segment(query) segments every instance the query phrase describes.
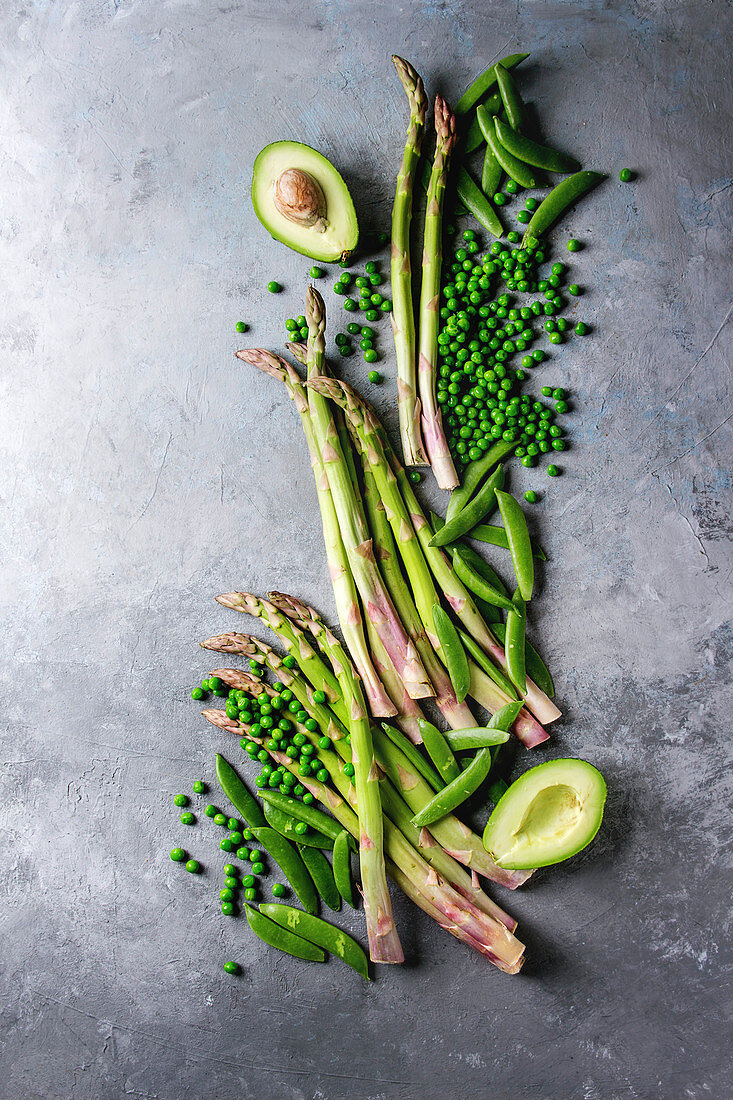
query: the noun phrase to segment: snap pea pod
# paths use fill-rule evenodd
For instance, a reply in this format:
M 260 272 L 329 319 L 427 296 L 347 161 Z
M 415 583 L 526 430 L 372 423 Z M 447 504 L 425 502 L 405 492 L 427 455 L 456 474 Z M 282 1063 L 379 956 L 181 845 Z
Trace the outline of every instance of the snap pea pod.
M 452 519 L 464 506 L 470 499 L 476 489 L 486 476 L 493 470 L 494 466 L 515 449 L 518 445 L 518 441 L 508 442 L 503 440 L 493 445 L 482 458 L 473 461 L 466 467 L 460 487 L 452 492 L 446 512 L 446 522 Z
M 509 546 L 506 530 L 502 527 L 494 525 L 485 524 L 479 525 L 467 533 L 466 537 L 490 544 L 498 546 L 508 550 Z M 547 560 L 545 552 L 537 545 L 533 544 L 533 556 L 539 560 L 544 561 Z
M 502 488 L 504 483 L 504 466 L 497 466 L 473 499 L 469 501 L 447 521 L 442 529 L 433 535 L 429 545 L 442 546 L 453 542 L 477 525 L 480 521 L 496 507 L 496 490 Z
M 453 811 L 475 792 L 488 775 L 492 764 L 492 755 L 491 748 L 484 748 L 479 750 L 467 768 L 462 771 L 458 777 L 449 784 L 412 818 L 412 823 L 417 827 L 427 826 Z
M 318 913 L 318 895 L 312 879 L 304 862 L 296 847 L 288 840 L 275 830 L 269 827 L 250 827 L 260 845 L 265 848 L 279 866 L 306 910 L 311 913 Z
M 539 143 L 517 132 L 515 128 L 497 119 L 496 124 L 496 129 L 499 140 L 506 150 L 518 159 L 528 165 L 553 172 L 576 172 L 580 166 L 574 158 Z
M 546 197 L 535 211 L 526 227 L 521 246 L 524 247 L 529 240 L 540 238 L 566 210 L 605 178 L 603 174 L 586 170 L 575 173 L 561 181 Z
M 323 849 L 333 849 L 334 839 L 318 831 L 313 830 L 304 835 L 297 832 L 296 826 L 299 822 L 290 815 L 271 805 L 266 805 L 264 809 L 264 815 L 269 826 L 288 839 L 302 845 Z
M 298 851 L 309 872 L 320 897 L 329 908 L 335 911 L 339 911 L 341 907 L 341 896 L 336 885 L 332 868 L 322 851 L 315 848 L 298 845 Z
M 283 952 L 308 961 L 325 962 L 325 952 L 315 944 L 275 922 L 262 912 L 245 903 L 245 914 L 249 925 L 253 932 L 264 942 Z
M 485 727 L 475 727 L 462 730 L 449 730 L 445 732 L 445 737 L 453 751 L 460 751 L 473 750 L 500 745 L 508 741 L 511 736 L 509 732 L 498 729 L 489 729 Z
M 497 80 L 499 91 L 509 123 L 514 130 L 521 131 L 524 114 L 524 105 L 515 80 L 508 69 L 499 61 L 496 66 Z
M 444 609 L 436 603 L 433 607 L 433 621 L 448 672 L 458 703 L 463 702 L 470 686 L 470 673 L 466 654 L 457 630 Z
M 484 142 L 484 138 L 479 125 L 475 111 L 464 137 L 462 147 L 464 156 L 467 156 L 476 151 Z M 500 97 L 497 95 L 488 99 L 486 105 L 488 110 L 495 111 L 501 106 Z
M 505 639 L 505 653 L 509 677 L 522 695 L 526 693 L 527 686 L 526 681 L 525 640 L 526 632 L 526 610 L 519 589 L 514 594 L 515 609 L 507 616 Z
M 471 636 L 462 631 L 461 636 L 467 651 L 485 673 L 512 699 L 516 698 L 517 693 L 511 681 L 491 660 Z M 492 631 L 496 633 L 493 627 L 504 629 L 504 623 L 499 624 L 492 624 Z
M 510 153 L 499 140 L 497 133 L 497 126 L 499 121 L 496 116 L 491 115 L 481 105 L 477 109 L 477 118 L 487 145 L 491 150 L 504 171 L 524 188 L 534 188 L 538 186 L 538 180 L 527 165 Z
M 502 168 L 489 145 L 487 143 L 483 161 L 481 181 L 481 189 L 489 200 L 499 189 L 502 176 Z
M 332 866 L 335 882 L 340 895 L 352 908 L 356 908 L 357 902 L 352 876 L 350 855 L 351 851 L 350 840 L 350 835 L 346 830 L 342 830 L 334 843 Z
M 499 800 L 508 789 L 508 784 L 502 779 L 497 777 L 490 785 L 487 791 L 487 796 L 492 802 L 497 803 Z
M 215 757 L 215 769 L 218 782 L 223 792 L 244 820 L 250 827 L 267 825 L 262 809 L 241 778 L 234 768 L 222 755 L 217 753 Z
M 517 53 L 505 57 L 494 63 L 472 81 L 454 107 L 455 114 L 459 117 L 467 113 L 474 105 L 480 101 L 497 82 L 497 64 L 501 64 L 506 70 L 512 70 L 528 57 L 529 53 Z
M 259 792 L 263 800 L 306 823 L 335 840 L 342 830 L 338 823 L 331 817 L 314 806 L 305 804 L 281 792 L 264 788 Z
M 504 596 L 509 597 L 509 592 L 501 578 L 487 561 L 469 547 L 459 543 L 458 545 L 461 550 L 461 554 L 471 567 L 493 587 Z
M 435 791 L 440 790 L 445 784 L 441 777 L 416 746 L 399 730 L 384 722 L 380 724 L 386 735 L 396 747 L 400 749 L 410 762 Z
M 509 612 L 513 611 L 512 601 L 498 591 L 487 581 L 469 564 L 463 548 L 454 546 L 452 557 L 454 571 L 464 585 L 488 602 Z
M 524 601 L 531 601 L 534 585 L 534 562 L 531 543 L 526 520 L 522 509 L 517 500 L 509 493 L 497 489 L 495 494 L 506 533 L 518 588 Z
M 554 698 L 555 692 L 553 679 L 545 663 L 539 653 L 529 641 L 525 639 L 525 652 L 526 672 L 539 688 L 550 698 Z M 500 643 L 504 646 L 506 635 L 506 626 L 502 623 L 491 625 L 492 632 Z
M 418 718 L 418 725 L 427 751 L 445 782 L 449 784 L 461 774 L 459 765 L 444 736 L 434 725 L 423 718 Z
M 259 911 L 280 927 L 340 958 L 362 976 L 365 980 L 369 980 L 367 956 L 358 943 L 344 932 L 320 918 L 306 914 L 290 906 L 277 903 L 262 903 Z
M 459 198 L 473 215 L 494 237 L 501 238 L 504 231 L 500 220 L 494 208 L 465 168 L 461 168 L 458 174 L 456 186 L 456 191 Z
M 502 615 L 499 609 L 483 600 L 476 595 L 474 601 L 485 623 L 490 624 L 499 623 L 503 623 Z M 435 513 L 431 511 L 431 522 L 433 531 L 436 532 L 444 526 L 445 521 Z

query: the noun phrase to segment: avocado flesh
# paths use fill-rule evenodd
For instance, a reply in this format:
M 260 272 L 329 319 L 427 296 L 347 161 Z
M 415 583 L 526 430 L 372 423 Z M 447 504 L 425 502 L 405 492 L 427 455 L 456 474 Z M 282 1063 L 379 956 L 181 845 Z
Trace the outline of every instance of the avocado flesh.
M 506 869 L 523 870 L 546 866 L 566 860 L 588 845 L 600 827 L 606 795 L 606 784 L 600 772 L 584 760 L 566 759 L 552 761 L 530 769 L 508 788 L 495 807 L 484 831 L 484 846 L 498 865 Z
M 340 174 L 324 156 L 305 144 L 289 141 L 281 141 L 266 146 L 258 155 L 254 163 L 251 193 L 253 208 L 258 218 L 272 236 L 299 253 L 324 262 L 335 262 L 347 257 L 355 248 L 358 242 L 358 223 L 351 196 Z M 305 173 L 319 185 L 325 200 L 325 214 L 315 225 L 300 225 L 286 217 L 275 205 L 275 190 L 282 173 L 294 168 Z

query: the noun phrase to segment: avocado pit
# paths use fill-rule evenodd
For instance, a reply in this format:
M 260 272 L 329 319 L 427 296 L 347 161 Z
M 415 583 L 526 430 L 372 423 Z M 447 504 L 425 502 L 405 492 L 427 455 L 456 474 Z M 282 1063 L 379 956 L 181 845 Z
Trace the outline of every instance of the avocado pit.
M 302 227 L 313 228 L 321 232 L 325 229 L 326 201 L 322 188 L 316 179 L 303 170 L 296 168 L 288 168 L 282 172 L 275 182 L 273 200 L 274 204 L 280 213 L 291 222 Z

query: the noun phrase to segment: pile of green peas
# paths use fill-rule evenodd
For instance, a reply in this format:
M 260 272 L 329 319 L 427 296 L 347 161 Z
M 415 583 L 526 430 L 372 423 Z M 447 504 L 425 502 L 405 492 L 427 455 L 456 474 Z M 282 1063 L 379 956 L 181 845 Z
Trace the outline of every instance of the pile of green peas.
M 539 266 L 548 260 L 546 248 L 532 242 L 522 249 L 520 233 L 509 231 L 507 244 L 496 240 L 482 256 L 476 232 L 466 229 L 458 246 L 445 255 L 442 272 L 437 397 L 443 412 L 444 426 L 450 450 L 459 468 L 481 457 L 499 439 L 518 443 L 515 453 L 525 467 L 535 466 L 542 454 L 566 450 L 563 428 L 554 421 L 570 409 L 564 389 L 550 390 L 554 407 L 521 392 L 529 371 L 547 357 L 542 348 L 532 347 L 540 335 L 535 326 L 539 321 L 552 344 L 562 344 L 571 331 L 569 322 L 559 315 L 567 303 L 561 293 L 566 275 L 565 264 L 554 262 L 547 277 L 540 277 Z M 519 222 L 527 221 L 538 200 L 529 197 L 518 217 Z M 514 304 L 514 293 L 543 296 L 525 305 Z M 590 329 L 580 321 L 575 327 L 576 335 L 585 335 Z M 578 284 L 566 287 L 572 296 L 581 294 Z M 454 224 L 446 228 L 449 239 L 458 233 Z M 503 283 L 505 290 L 495 296 L 496 283 Z M 521 354 L 521 366 L 515 367 L 510 362 Z

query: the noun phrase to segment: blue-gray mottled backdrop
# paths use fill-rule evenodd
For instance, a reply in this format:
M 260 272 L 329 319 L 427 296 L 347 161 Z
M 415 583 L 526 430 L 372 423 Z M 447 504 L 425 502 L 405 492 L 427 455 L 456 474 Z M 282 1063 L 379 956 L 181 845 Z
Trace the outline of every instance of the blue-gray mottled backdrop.
M 715 2 L 482 3 L 478 0 L 182 2 L 0 2 L 0 186 L 4 682 L 7 735 L 2 755 L 0 1095 L 8 1100 L 79 1098 L 318 1100 L 724 1098 L 732 1087 L 723 1029 L 727 1006 L 730 750 L 730 312 L 729 6 Z M 281 137 L 308 141 L 335 159 L 350 181 L 364 225 L 384 229 L 407 118 L 389 54 L 412 58 L 431 88 L 453 97 L 494 57 L 521 48 L 533 51 L 520 80 L 549 138 L 611 176 L 557 231 L 587 244 L 572 260 L 574 278 L 589 289 L 573 310 L 594 328 L 534 372 L 534 384 L 559 383 L 572 391 L 571 448 L 555 483 L 538 471 L 514 471 L 514 487 L 547 489 L 532 521 L 549 555 L 532 627 L 552 665 L 566 718 L 533 761 L 564 753 L 586 756 L 605 770 L 610 790 L 606 823 L 591 850 L 507 899 L 529 946 L 523 976 L 503 977 L 397 896 L 396 910 L 409 962 L 365 985 L 334 962 L 321 969 L 275 955 L 218 910 L 219 860 L 210 831 L 178 826 L 171 795 L 210 773 L 216 737 L 187 694 L 210 663 L 196 645 L 204 635 L 244 625 L 212 599 L 232 587 L 292 589 L 334 617 L 311 475 L 296 413 L 276 383 L 233 361 L 235 320 L 247 320 L 252 344 L 279 345 L 285 316 L 300 312 L 308 263 L 268 238 L 247 201 L 252 159 L 262 144 Z M 380 335 L 385 383 L 375 395 L 391 427 L 395 420 L 394 362 L 386 326 Z M 182 839 L 207 867 L 199 879 L 170 862 L 167 850 Z M 351 358 L 343 372 L 363 384 L 366 368 Z M 238 980 L 221 971 L 227 956 L 243 964 Z M 624 164 L 640 173 L 633 186 L 617 182 Z M 274 298 L 263 287 L 275 276 L 286 289 Z M 361 914 L 343 919 L 362 936 Z

